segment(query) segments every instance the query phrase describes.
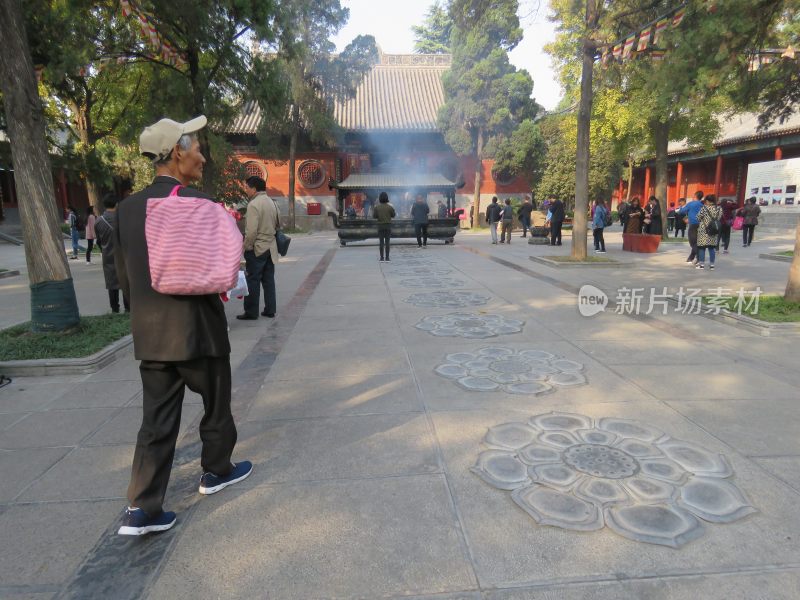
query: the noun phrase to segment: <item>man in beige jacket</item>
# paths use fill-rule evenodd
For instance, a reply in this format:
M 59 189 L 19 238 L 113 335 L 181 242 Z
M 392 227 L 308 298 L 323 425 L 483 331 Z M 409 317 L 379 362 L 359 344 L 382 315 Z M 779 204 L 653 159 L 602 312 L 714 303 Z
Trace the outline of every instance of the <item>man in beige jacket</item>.
M 260 301 L 260 290 L 263 285 L 266 306 L 260 315 L 274 319 L 276 312 L 276 293 L 274 275 L 275 265 L 278 261 L 278 253 L 275 235 L 279 222 L 279 215 L 277 205 L 266 193 L 266 184 L 263 178 L 252 176 L 245 181 L 245 188 L 250 200 L 247 207 L 244 246 L 246 266 L 246 276 L 249 294 L 244 298 L 244 313 L 235 317 L 240 320 L 257 320 Z

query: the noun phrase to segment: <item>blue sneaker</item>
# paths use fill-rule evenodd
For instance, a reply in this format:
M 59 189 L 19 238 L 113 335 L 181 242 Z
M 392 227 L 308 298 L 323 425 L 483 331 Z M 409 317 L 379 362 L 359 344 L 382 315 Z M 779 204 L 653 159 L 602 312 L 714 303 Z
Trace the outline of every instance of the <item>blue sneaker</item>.
M 139 508 L 129 508 L 126 511 L 123 520 L 123 525 L 119 528 L 118 533 L 120 535 L 140 536 L 145 534 L 165 531 L 173 527 L 176 522 L 176 514 L 173 512 L 161 512 L 157 515 L 153 516 L 148 515 L 145 511 Z
M 200 481 L 199 493 L 206 495 L 213 494 L 229 486 L 245 479 L 252 473 L 253 467 L 251 461 L 243 461 L 238 463 L 234 463 L 231 473 L 226 476 L 218 476 L 209 472 L 203 474 Z

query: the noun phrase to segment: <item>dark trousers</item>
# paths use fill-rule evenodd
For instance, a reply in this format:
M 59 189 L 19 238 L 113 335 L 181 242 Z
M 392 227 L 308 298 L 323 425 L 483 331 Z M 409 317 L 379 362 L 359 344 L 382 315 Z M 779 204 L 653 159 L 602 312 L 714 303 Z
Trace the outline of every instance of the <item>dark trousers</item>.
M 140 370 L 143 387 L 143 418 L 137 439 L 128 494 L 129 506 L 140 508 L 150 514 L 157 514 L 161 511 L 170 476 L 180 425 L 185 386 L 202 396 L 205 413 L 199 427 L 202 444 L 201 463 L 203 471 L 225 476 L 231 472 L 231 455 L 237 439 L 237 432 L 231 412 L 231 375 L 229 355 L 221 357 L 210 357 L 178 362 L 141 361 Z
M 119 301 L 120 291 L 119 289 L 108 289 L 109 300 L 112 312 L 119 313 L 120 309 L 120 305 Z M 126 313 L 130 311 L 130 306 L 128 297 L 123 293 L 123 302 Z
M 551 221 L 550 230 L 550 245 L 561 245 L 562 227 L 563 221 Z
M 89 262 L 91 261 L 91 256 L 94 244 L 95 239 L 87 239 L 86 242 L 87 242 L 86 261 Z
M 720 236 L 718 246 L 721 245 L 724 250 L 728 249 L 730 242 L 731 229 L 731 225 L 721 224 L 720 229 Z
M 676 221 L 674 229 L 674 237 L 678 238 L 678 234 L 680 231 L 681 237 L 685 237 L 686 233 L 686 224 L 681 221 L 680 222 Z
M 749 225 L 745 224 L 742 229 L 743 235 L 743 245 L 750 245 L 753 241 L 755 225 Z
M 531 222 L 530 216 L 526 217 L 520 217 L 519 219 L 523 230 L 523 234 L 522 237 L 526 237 L 527 233 L 530 228 L 530 224 Z
M 688 237 L 691 248 L 690 254 L 687 260 L 694 260 L 697 256 L 697 246 L 698 224 L 690 224 L 688 227 Z
M 390 227 L 380 228 L 379 226 L 378 231 L 379 244 L 380 252 L 380 259 L 385 259 L 383 258 L 389 259 L 390 245 L 390 239 L 391 231 Z
M 503 220 L 501 226 L 501 241 L 505 240 L 507 244 L 510 243 L 512 226 L 514 222 L 511 220 Z
M 418 246 L 427 245 L 428 231 L 428 223 L 422 224 L 414 224 L 415 233 L 418 244 Z M 388 256 L 388 250 L 387 253 Z
M 593 228 L 594 248 L 596 250 L 600 250 L 605 251 L 605 245 L 603 232 L 604 232 L 603 228 Z
M 248 288 L 248 295 L 244 297 L 243 305 L 245 314 L 257 318 L 259 310 L 261 288 L 263 287 L 265 299 L 265 313 L 273 316 L 276 312 L 276 291 L 274 275 L 275 269 L 270 250 L 257 257 L 253 251 L 245 251 L 246 271 L 246 276 Z

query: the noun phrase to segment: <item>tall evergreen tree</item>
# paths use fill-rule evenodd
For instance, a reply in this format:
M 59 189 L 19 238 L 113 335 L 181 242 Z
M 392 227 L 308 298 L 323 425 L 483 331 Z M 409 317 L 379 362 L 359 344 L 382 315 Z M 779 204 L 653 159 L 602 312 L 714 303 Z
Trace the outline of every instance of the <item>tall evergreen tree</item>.
M 31 293 L 31 323 L 34 331 L 54 331 L 65 330 L 78 326 L 79 316 L 74 287 L 67 261 L 60 224 L 53 200 L 55 196 L 50 161 L 45 133 L 45 121 L 34 73 L 34 68 L 25 32 L 25 23 L 19 0 L 0 0 L 0 38 L 5 42 L 0 57 L 0 88 L 2 92 L 19 200 L 20 212 Z
M 335 45 L 331 39 L 346 22 L 349 16 L 349 9 L 342 7 L 339 0 L 298 0 L 290 5 L 283 16 L 286 24 L 282 29 L 277 42 L 277 55 L 265 55 L 257 61 L 255 72 L 254 93 L 262 109 L 263 119 L 260 134 L 260 145 L 267 155 L 288 156 L 289 172 L 288 210 L 290 227 L 295 227 L 296 156 L 299 144 L 318 148 L 333 144 L 339 129 L 333 117 L 334 103 L 354 96 L 358 86 L 379 55 L 373 36 L 358 36 L 340 54 L 335 54 Z
M 422 54 L 445 54 L 450 53 L 450 39 L 452 27 L 452 20 L 446 8 L 443 8 L 439 0 L 435 0 L 428 10 L 423 24 L 412 26 L 415 41 L 414 46 L 414 52 Z
M 531 97 L 533 82 L 527 71 L 517 69 L 509 63 L 508 53 L 522 40 L 522 31 L 519 25 L 517 0 L 453 0 L 448 11 L 453 21 L 451 40 L 453 59 L 451 68 L 443 77 L 445 104 L 440 108 L 438 119 L 446 141 L 458 154 L 473 156 L 475 160 L 473 222 L 479 224 L 482 160 L 508 138 L 523 119 L 535 117 L 536 105 Z

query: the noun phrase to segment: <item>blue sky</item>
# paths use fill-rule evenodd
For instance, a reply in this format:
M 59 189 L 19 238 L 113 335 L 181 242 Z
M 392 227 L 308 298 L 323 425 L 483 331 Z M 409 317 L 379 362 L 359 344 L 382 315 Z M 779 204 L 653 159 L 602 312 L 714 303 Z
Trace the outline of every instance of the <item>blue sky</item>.
M 359 34 L 371 34 L 385 53 L 413 53 L 413 39 L 411 25 L 421 24 L 432 0 L 342 0 L 343 5 L 350 9 L 350 20 L 335 39 L 339 50 Z M 516 66 L 528 70 L 534 79 L 534 98 L 548 110 L 554 109 L 561 96 L 561 90 L 550 63 L 550 58 L 543 50 L 543 46 L 554 38 L 554 25 L 547 20 L 546 0 L 520 0 L 521 24 L 524 30 L 524 39 L 510 55 L 511 62 Z

